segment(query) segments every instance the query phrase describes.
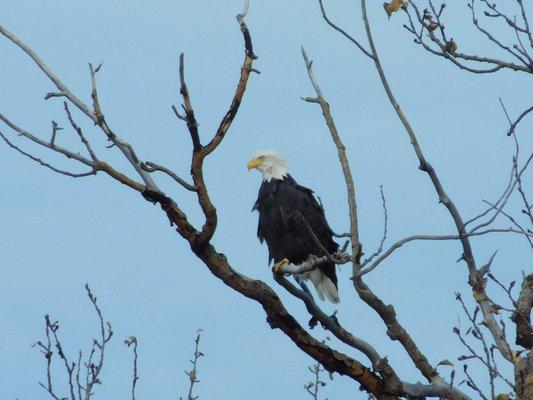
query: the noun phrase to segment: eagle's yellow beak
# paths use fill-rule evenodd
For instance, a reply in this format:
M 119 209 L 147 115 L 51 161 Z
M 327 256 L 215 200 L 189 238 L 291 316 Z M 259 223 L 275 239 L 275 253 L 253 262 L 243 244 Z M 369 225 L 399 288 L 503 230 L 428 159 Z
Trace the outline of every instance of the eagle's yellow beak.
M 254 168 L 256 168 L 261 165 L 261 162 L 257 159 L 253 159 L 249 161 L 247 165 L 247 169 L 250 170 Z

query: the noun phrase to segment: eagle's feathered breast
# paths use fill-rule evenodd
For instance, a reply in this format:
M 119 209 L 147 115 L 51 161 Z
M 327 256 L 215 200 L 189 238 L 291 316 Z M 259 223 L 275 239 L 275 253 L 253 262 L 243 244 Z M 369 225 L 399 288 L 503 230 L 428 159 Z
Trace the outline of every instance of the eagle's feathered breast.
M 324 252 L 316 240 L 331 254 L 338 250 L 338 244 L 332 240 L 333 234 L 325 218 L 324 212 L 314 197 L 312 190 L 297 184 L 289 174 L 282 179 L 266 180 L 262 183 L 257 200 L 252 209 L 259 211 L 258 237 L 261 242 L 266 241 L 269 252 L 269 261 L 278 262 L 286 258 L 293 264 L 299 264 L 306 260 L 310 255 L 323 256 Z M 335 271 L 335 264 L 327 262 L 318 267 L 337 287 L 337 279 Z

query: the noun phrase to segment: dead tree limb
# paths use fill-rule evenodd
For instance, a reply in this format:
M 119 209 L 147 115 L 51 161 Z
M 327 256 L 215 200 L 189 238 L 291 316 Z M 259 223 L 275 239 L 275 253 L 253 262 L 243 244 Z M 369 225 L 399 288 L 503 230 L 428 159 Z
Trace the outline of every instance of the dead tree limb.
M 360 257 L 362 247 L 360 243 L 358 229 L 357 209 L 355 197 L 355 187 L 344 145 L 341 140 L 333 119 L 328 102 L 326 101 L 313 73 L 311 62 L 302 48 L 302 54 L 309 77 L 317 96 L 316 98 L 303 98 L 307 102 L 319 104 L 337 149 L 348 192 L 348 197 L 351 240 L 352 244 L 353 284 L 360 298 L 376 311 L 387 327 L 387 333 L 392 340 L 398 340 L 402 345 L 415 365 L 426 378 L 432 383 L 432 387 L 448 391 L 448 396 L 452 398 L 467 398 L 465 394 L 452 387 L 439 376 L 437 370 L 431 366 L 427 359 L 419 349 L 411 337 L 396 318 L 396 313 L 392 305 L 386 305 L 363 281 L 360 275 L 361 267 Z M 403 391 L 414 390 L 414 388 L 404 383 L 399 384 Z
M 503 338 L 500 326 L 496 321 L 490 309 L 490 303 L 486 294 L 484 280 L 479 276 L 471 244 L 469 238 L 465 236 L 466 233 L 463 219 L 457 207 L 445 190 L 437 173 L 430 163 L 427 160 L 418 141 L 417 137 L 407 118 L 403 112 L 394 95 L 383 70 L 380 59 L 375 46 L 372 35 L 366 9 L 366 0 L 361 0 L 362 13 L 368 40 L 374 59 L 374 64 L 390 102 L 398 117 L 402 123 L 408 135 L 413 149 L 419 161 L 419 169 L 427 173 L 439 198 L 439 202 L 444 205 L 455 223 L 463 250 L 463 258 L 467 264 L 469 276 L 469 284 L 471 285 L 474 297 L 480 306 L 486 322 L 498 348 L 503 357 L 512 363 L 514 362 L 514 357 L 509 345 Z
M 446 4 L 442 2 L 438 8 L 432 0 L 427 0 L 427 6 L 422 10 L 415 0 L 409 0 L 409 6 L 405 9 L 408 16 L 408 23 L 403 27 L 414 36 L 414 42 L 431 54 L 444 58 L 459 68 L 472 73 L 482 74 L 493 73 L 505 69 L 529 73 L 533 73 L 533 62 L 522 42 L 521 36 L 530 37 L 529 27 L 519 28 L 517 24 L 504 14 L 500 13 L 514 32 L 518 42 L 511 46 L 506 44 L 481 25 L 476 10 L 476 0 L 471 0 L 468 4 L 471 15 L 472 24 L 488 41 L 512 57 L 512 61 L 489 56 L 482 56 L 458 51 L 458 43 L 448 35 L 443 19 Z M 495 10 L 496 4 L 484 0 L 480 1 L 487 7 L 484 12 L 485 17 L 495 16 L 486 10 Z M 524 11 L 524 22 L 527 26 L 527 18 Z M 414 18 L 409 8 L 414 10 Z
M 142 183 L 118 171 L 110 165 L 102 161 L 94 161 L 62 148 L 53 147 L 24 130 L 18 129 L 5 118 L 1 118 L 9 127 L 36 143 L 103 172 L 140 193 L 148 201 L 159 204 L 165 214 L 178 233 L 188 242 L 193 252 L 209 269 L 213 274 L 234 290 L 260 304 L 265 312 L 270 326 L 281 330 L 294 342 L 296 346 L 319 362 L 329 371 L 345 375 L 358 382 L 363 390 L 370 392 L 378 399 L 397 399 L 399 394 L 391 392 L 384 379 L 372 370 L 353 358 L 341 353 L 313 338 L 286 309 L 277 295 L 266 283 L 246 277 L 234 270 L 224 254 L 218 252 L 210 242 L 217 225 L 217 212 L 211 201 L 203 175 L 204 161 L 209 154 L 216 150 L 223 140 L 236 116 L 245 92 L 250 74 L 255 71 L 252 66 L 255 57 L 251 38 L 245 19 L 249 1 L 245 1 L 244 11 L 237 18 L 245 42 L 245 56 L 237 87 L 230 106 L 213 136 L 205 146 L 201 143 L 197 126 L 191 115 L 192 105 L 188 91 L 183 91 L 186 118 L 193 143 L 192 159 L 190 168 L 197 199 L 205 217 L 205 221 L 202 227 L 198 229 L 193 226 L 175 201 L 162 192 L 143 165 L 133 146 L 121 139 L 108 125 L 101 106 L 96 85 L 96 75 L 100 70 L 90 65 L 92 107 L 88 106 L 70 91 L 29 47 L 1 26 L 0 32 L 30 56 L 37 65 L 56 86 L 63 97 L 73 104 L 101 130 L 112 144 L 118 148 L 134 168 Z M 182 87 L 185 83 L 185 72 L 181 75 Z M 90 391 L 90 381 L 84 386 Z M 180 69 L 184 71 L 182 56 Z M 97 350 L 93 349 L 90 359 Z M 432 392 L 433 388 L 423 388 Z

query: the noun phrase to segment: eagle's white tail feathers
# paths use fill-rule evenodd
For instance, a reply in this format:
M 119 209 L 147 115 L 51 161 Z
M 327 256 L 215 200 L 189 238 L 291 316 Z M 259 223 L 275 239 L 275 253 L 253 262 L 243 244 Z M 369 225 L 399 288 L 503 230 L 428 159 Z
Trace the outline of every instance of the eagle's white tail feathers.
M 317 269 L 312 271 L 301 274 L 302 279 L 307 280 L 311 280 L 315 287 L 317 293 L 320 299 L 324 301 L 326 297 L 331 303 L 339 303 L 339 297 L 338 290 L 330 279 L 319 270 Z

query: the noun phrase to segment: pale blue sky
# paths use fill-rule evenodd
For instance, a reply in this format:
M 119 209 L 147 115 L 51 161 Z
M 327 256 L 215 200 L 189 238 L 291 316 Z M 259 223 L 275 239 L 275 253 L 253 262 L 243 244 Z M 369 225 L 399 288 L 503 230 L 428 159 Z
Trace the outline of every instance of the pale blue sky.
M 97 326 L 82 285 L 89 282 L 114 330 L 98 398 L 128 399 L 131 376 L 131 354 L 121 341 L 132 334 L 138 337 L 140 356 L 138 398 L 172 399 L 185 394 L 187 381 L 183 371 L 188 365 L 196 327 L 205 329 L 198 392 L 201 399 L 239 399 L 304 398 L 310 360 L 281 333 L 268 328 L 262 308 L 222 285 L 191 253 L 184 241 L 169 227 L 165 216 L 135 193 L 103 176 L 72 180 L 39 167 L 2 145 L 0 151 L 1 272 L 0 293 L 0 392 L 5 399 L 47 399 L 36 381 L 44 379 L 44 358 L 29 346 L 43 336 L 45 312 L 61 321 L 61 331 L 71 355 L 80 347 L 87 349 Z M 424 174 L 420 173 L 406 135 L 390 107 L 370 61 L 323 23 L 315 1 L 252 1 L 248 21 L 262 74 L 251 77 L 244 103 L 224 143 L 206 163 L 206 178 L 221 220 L 213 242 L 240 272 L 269 282 L 304 325 L 308 318 L 303 307 L 272 282 L 266 250 L 255 238 L 257 216 L 250 212 L 261 178 L 246 171 L 246 161 L 260 148 L 275 148 L 284 154 L 295 180 L 314 189 L 321 198 L 332 226 L 340 232 L 348 228 L 345 190 L 336 155 L 318 107 L 299 98 L 313 94 L 300 55 L 300 45 L 305 45 L 347 147 L 357 186 L 362 239 L 369 254 L 379 242 L 383 221 L 378 185 L 383 184 L 388 199 L 391 241 L 416 233 L 453 233 L 453 226 Z M 243 58 L 243 40 L 234 17 L 242 7 L 241 0 L 167 1 L 20 1 L 3 4 L 0 23 L 31 45 L 77 95 L 90 102 L 88 62 L 105 62 L 98 76 L 101 102 L 109 123 L 119 135 L 134 145 L 142 158 L 162 163 L 187 177 L 190 145 L 186 127 L 174 118 L 169 106 L 178 102 L 177 55 L 185 51 L 188 83 L 204 141 L 212 135 L 229 104 Z M 531 103 L 531 77 L 504 71 L 490 76 L 470 75 L 421 51 L 403 29 L 404 15 L 396 15 L 388 21 L 381 5 L 369 1 L 369 14 L 387 75 L 428 156 L 466 218 L 482 208 L 481 199 L 494 199 L 506 183 L 513 148 L 497 98 L 501 96 L 514 116 Z M 433 363 L 463 353 L 451 331 L 459 313 L 453 291 L 468 293 L 466 267 L 455 262 L 461 253 L 457 242 L 409 244 L 368 277 L 368 282 L 384 300 L 395 304 L 399 317 Z M 8 41 L 0 37 L 0 110 L 16 123 L 46 138 L 52 118 L 66 126 L 61 100 L 41 100 L 53 88 L 31 61 Z M 337 309 L 344 326 L 370 342 L 398 368 L 404 380 L 421 380 L 399 345 L 388 340 L 381 322 L 356 296 L 349 282 L 349 267 L 339 271 L 341 303 Z M 520 271 L 531 269 L 531 252 L 520 237 L 494 236 L 474 241 L 478 263 L 485 262 L 495 249 L 500 249 L 492 270 L 506 282 L 519 277 Z M 500 54 L 480 42 L 468 25 L 466 4 L 450 7 L 448 27 L 461 49 Z M 331 16 L 359 38 L 363 33 L 358 2 L 341 0 L 328 5 Z M 198 224 L 202 219 L 192 196 L 162 177 L 158 179 Z M 348 398 L 359 386 L 338 375 L 326 389 L 328 399 Z M 531 152 L 533 119 L 528 119 L 519 131 L 524 154 Z M 64 167 L 77 166 L 16 139 L 17 143 Z M 104 144 L 100 133 L 76 112 L 75 117 L 95 143 Z M 128 169 L 115 150 L 98 147 L 100 157 Z M 79 147 L 73 131 L 61 131 L 57 142 Z M 363 356 L 332 342 L 365 362 Z M 326 335 L 319 327 L 312 333 L 321 338 Z

